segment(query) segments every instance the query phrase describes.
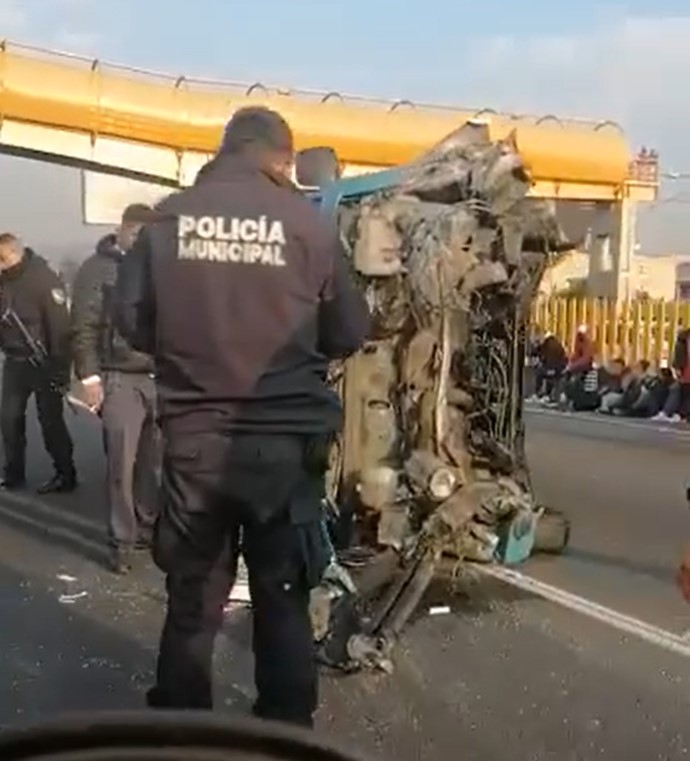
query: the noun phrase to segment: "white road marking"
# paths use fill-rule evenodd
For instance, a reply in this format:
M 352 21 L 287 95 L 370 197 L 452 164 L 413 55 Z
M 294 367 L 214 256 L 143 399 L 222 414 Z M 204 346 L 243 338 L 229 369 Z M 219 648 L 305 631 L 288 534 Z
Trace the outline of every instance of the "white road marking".
M 47 525 L 39 520 L 24 513 L 12 509 L 10 505 L 14 503 L 26 507 L 27 500 L 18 501 L 13 494 L 12 499 L 7 499 L 5 494 L 0 502 L 0 515 L 4 515 L 11 520 L 32 528 L 38 533 L 43 533 L 50 536 L 58 537 L 71 543 L 85 548 L 96 554 L 102 554 L 104 550 L 103 543 L 96 542 L 69 528 L 53 525 Z M 34 507 L 33 501 L 29 497 L 30 506 Z
M 623 428 L 669 434 L 683 438 L 690 438 L 690 428 L 683 428 L 673 427 L 683 424 L 671 423 L 664 425 L 655 425 L 650 422 L 636 422 L 615 417 L 596 416 L 590 413 L 573 413 L 555 410 L 525 406 L 527 413 L 531 414 L 562 418 L 566 420 L 575 420 L 593 423 L 606 424 Z
M 668 631 L 566 591 L 503 566 L 487 566 L 477 565 L 476 570 L 513 586 L 532 593 L 550 601 L 599 621 L 645 641 L 679 655 L 690 657 L 690 641 L 682 635 Z
M 637 637 L 649 643 L 683 656 L 690 657 L 690 630 L 677 634 L 624 614 L 592 601 L 503 566 L 489 566 L 477 564 L 474 568 L 479 572 L 536 595 Z M 11 505 L 33 509 L 46 517 L 55 517 L 56 505 L 46 503 L 39 498 L 17 493 L 5 493 L 0 496 L 0 512 L 31 526 L 83 545 L 93 550 L 102 550 L 101 545 L 65 527 L 47 526 L 23 513 L 11 512 L 7 508 Z M 60 519 L 84 529 L 102 531 L 102 527 L 94 521 L 65 511 L 60 513 Z M 538 410 L 542 414 L 562 414 L 551 410 Z M 683 432 L 661 428 L 657 430 L 678 434 Z M 647 427 L 639 424 L 627 423 L 632 427 Z M 616 421 L 616 425 L 625 424 L 625 421 Z M 6 506 L 3 510 L 3 501 Z
M 60 510 L 59 504 L 47 502 L 39 497 L 23 493 L 6 491 L 0 493 L 0 505 L 13 506 L 27 508 L 48 518 L 53 519 L 57 518 L 62 522 L 90 531 L 101 533 L 105 531 L 104 526 L 90 519 L 79 515 L 69 510 Z M 64 495 L 62 499 L 70 499 L 69 495 Z

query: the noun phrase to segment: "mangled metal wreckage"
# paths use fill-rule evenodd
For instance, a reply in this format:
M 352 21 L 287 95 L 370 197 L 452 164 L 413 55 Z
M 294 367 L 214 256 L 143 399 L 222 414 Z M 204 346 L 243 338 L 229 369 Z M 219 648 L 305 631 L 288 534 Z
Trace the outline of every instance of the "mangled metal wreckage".
M 441 565 L 473 562 L 517 562 L 533 551 L 541 533 L 555 551 L 567 543 L 567 522 L 536 504 L 524 455 L 522 413 L 522 382 L 526 325 L 532 300 L 551 256 L 573 247 L 565 240 L 548 203 L 527 197 L 531 182 L 513 138 L 491 143 L 486 127 L 468 124 L 414 163 L 388 173 L 372 192 L 347 192 L 348 180 L 341 181 L 339 197 L 330 199 L 357 277 L 368 297 L 374 320 L 372 338 L 359 354 L 332 368 L 332 382 L 344 400 L 345 429 L 331 451 L 327 505 L 329 534 L 335 548 L 333 560 L 312 600 L 313 628 L 322 661 L 349 671 L 370 665 L 388 668 L 390 649 Z

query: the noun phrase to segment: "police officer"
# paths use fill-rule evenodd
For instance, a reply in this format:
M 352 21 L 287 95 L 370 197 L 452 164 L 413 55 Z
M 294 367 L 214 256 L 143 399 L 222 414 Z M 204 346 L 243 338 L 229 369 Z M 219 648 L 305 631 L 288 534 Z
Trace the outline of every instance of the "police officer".
M 159 468 L 159 444 L 152 356 L 132 350 L 113 325 L 112 302 L 118 267 L 142 226 L 153 214 L 149 206 L 134 203 L 124 210 L 119 228 L 99 241 L 95 253 L 84 261 L 75 278 L 72 305 L 72 349 L 76 376 L 82 382 L 86 404 L 101 416 L 107 463 L 106 479 L 109 508 L 109 535 L 112 571 L 122 574 L 130 570 L 133 552 L 150 546 L 158 502 L 157 479 Z
M 45 446 L 54 464 L 55 476 L 39 488 L 39 493 L 70 492 L 77 487 L 77 479 L 73 459 L 73 444 L 64 419 L 63 389 L 69 378 L 69 319 L 66 292 L 58 276 L 50 269 L 45 260 L 23 246 L 15 234 L 5 233 L 0 236 L 0 347 L 5 355 L 2 379 L 2 393 L 0 405 L 0 422 L 5 456 L 3 488 L 9 490 L 22 488 L 25 484 L 26 410 L 29 398 L 34 393 Z M 36 341 L 47 353 L 47 363 L 39 363 L 29 344 Z M 24 328 L 31 338 L 23 333 Z
M 370 322 L 366 302 L 351 282 L 336 227 L 321 220 L 317 208 L 297 191 L 289 179 L 293 161 L 293 137 L 282 116 L 260 107 L 239 110 L 228 123 L 218 155 L 201 171 L 194 186 L 168 198 L 159 206 L 160 220 L 144 229 L 118 272 L 118 311 L 121 329 L 138 348 L 155 353 L 164 444 L 162 483 L 163 504 L 154 542 L 154 559 L 167 576 L 168 608 L 160 644 L 156 684 L 148 694 L 153 707 L 208 709 L 212 707 L 211 655 L 241 551 L 246 561 L 254 613 L 253 639 L 258 716 L 310 726 L 317 703 L 317 677 L 308 607 L 310 589 L 318 583 L 326 561 L 319 525 L 328 439 L 341 423 L 340 404 L 325 382 L 328 360 L 355 352 L 366 337 Z

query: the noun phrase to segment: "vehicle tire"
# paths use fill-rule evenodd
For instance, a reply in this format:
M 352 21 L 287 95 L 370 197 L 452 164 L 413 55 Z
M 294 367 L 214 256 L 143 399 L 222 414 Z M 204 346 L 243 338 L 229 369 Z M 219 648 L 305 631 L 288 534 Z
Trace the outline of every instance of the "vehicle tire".
M 533 553 L 560 554 L 567 548 L 569 542 L 571 526 L 569 519 L 561 512 L 550 508 L 546 508 L 537 523 Z

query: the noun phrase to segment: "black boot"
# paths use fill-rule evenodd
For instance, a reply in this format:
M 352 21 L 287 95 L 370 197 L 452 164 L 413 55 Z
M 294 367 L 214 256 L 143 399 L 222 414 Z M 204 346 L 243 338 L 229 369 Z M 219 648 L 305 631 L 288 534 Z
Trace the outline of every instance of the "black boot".
M 109 561 L 109 566 L 112 573 L 119 575 L 127 575 L 132 569 L 133 562 L 132 553 L 130 550 L 120 547 L 111 547 Z
M 23 489 L 26 485 L 26 480 L 24 477 L 6 476 L 0 480 L 0 490 L 7 491 L 14 491 Z
M 172 708 L 170 707 L 165 699 L 159 687 L 155 686 L 146 691 L 146 704 L 149 708 L 163 710 Z
M 38 494 L 43 495 L 58 493 L 72 493 L 78 486 L 78 480 L 76 475 L 76 471 L 72 470 L 64 474 L 59 473 L 42 485 L 37 489 Z
M 138 536 L 134 546 L 134 550 L 139 551 L 151 551 L 153 544 L 153 535 L 152 531 L 140 529 L 139 537 Z

